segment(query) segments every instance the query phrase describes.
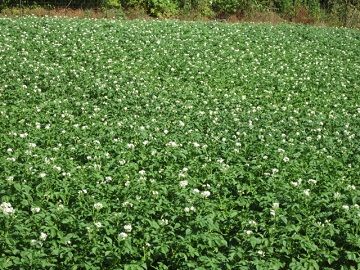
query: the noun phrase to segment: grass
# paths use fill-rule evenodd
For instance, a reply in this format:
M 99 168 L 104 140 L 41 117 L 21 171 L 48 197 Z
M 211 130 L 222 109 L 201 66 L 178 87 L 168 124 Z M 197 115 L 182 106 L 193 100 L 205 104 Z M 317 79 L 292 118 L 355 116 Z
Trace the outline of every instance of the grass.
M 246 22 L 255 23 L 270 23 L 274 25 L 285 22 L 292 23 L 309 24 L 319 26 L 340 26 L 341 22 L 337 18 L 323 15 L 317 18 L 309 14 L 308 10 L 300 8 L 296 10 L 292 19 L 288 20 L 282 17 L 274 11 L 265 11 L 249 12 L 245 14 L 240 12 L 231 15 L 222 14 L 205 16 L 199 12 L 194 10 L 186 12 L 184 11 L 180 13 L 169 16 L 165 16 L 166 19 L 172 19 L 186 21 L 216 21 L 232 23 L 242 23 Z M 139 20 L 154 20 L 155 18 L 150 16 L 145 10 L 139 9 L 129 9 L 125 10 L 121 9 L 108 9 L 104 10 L 98 9 L 82 9 L 60 8 L 46 8 L 39 6 L 32 6 L 34 7 L 12 8 L 5 8 L 0 12 L 0 16 L 5 17 L 17 17 L 34 16 L 42 18 L 43 17 L 58 17 L 94 19 L 100 19 Z M 356 21 L 356 16 L 350 16 L 348 27 L 359 28 L 355 21 Z M 161 16 L 162 20 L 165 18 Z
M 290 24 L 268 25 L 165 21 L 121 21 L 60 18 L 0 18 L 0 229 L 0 269 L 344 269 L 360 268 L 359 207 L 360 61 L 360 32 L 355 30 L 332 28 L 327 29 Z

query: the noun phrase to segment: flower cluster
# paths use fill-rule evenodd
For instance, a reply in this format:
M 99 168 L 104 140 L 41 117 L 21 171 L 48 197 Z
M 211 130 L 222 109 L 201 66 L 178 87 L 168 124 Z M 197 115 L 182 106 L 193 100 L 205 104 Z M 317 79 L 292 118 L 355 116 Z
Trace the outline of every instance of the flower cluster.
M 3 213 L 5 215 L 11 215 L 15 213 L 15 209 L 12 207 L 10 203 L 5 202 L 1 203 L 0 208 L 0 209 Z

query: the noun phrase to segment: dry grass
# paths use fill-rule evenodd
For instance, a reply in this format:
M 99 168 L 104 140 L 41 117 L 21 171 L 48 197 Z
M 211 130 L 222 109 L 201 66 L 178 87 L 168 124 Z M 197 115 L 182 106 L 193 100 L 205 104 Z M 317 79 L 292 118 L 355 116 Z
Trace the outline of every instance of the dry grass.
M 119 18 L 119 11 L 111 10 L 104 11 L 92 9 L 71 9 L 69 8 L 47 9 L 40 7 L 36 7 L 34 8 L 27 8 L 19 9 L 21 8 L 4 9 L 0 14 L 0 16 L 16 17 L 19 16 L 31 16 L 44 17 L 46 16 L 53 17 L 88 18 Z M 244 22 L 267 23 L 273 23 L 286 22 L 280 16 L 273 12 L 260 12 L 247 16 L 243 16 L 239 13 L 222 20 L 220 21 L 233 22 Z M 153 19 L 146 12 L 145 10 L 139 10 L 131 9 L 123 13 L 123 17 L 130 20 L 139 19 Z M 189 14 L 172 16 L 172 18 L 181 20 L 192 21 L 200 20 L 207 21 L 212 20 L 194 12 Z
M 61 8 L 51 9 L 47 9 L 40 7 L 33 8 L 27 8 L 19 9 L 21 8 L 4 9 L 0 14 L 2 16 L 14 17 L 21 16 L 30 16 L 43 17 L 47 16 L 52 17 L 58 17 L 79 18 L 109 18 L 116 17 L 116 12 L 113 10 L 109 10 L 105 11 L 105 12 L 93 9 L 86 9 L 88 10 L 80 9 Z
M 245 15 L 239 14 L 230 16 L 229 21 L 232 22 L 246 22 L 261 23 L 265 23 L 276 24 L 286 22 L 286 21 L 277 14 L 274 12 L 256 12 L 251 14 Z
M 341 24 L 335 17 L 333 18 L 329 17 L 322 20 L 317 20 L 304 8 L 298 8 L 290 21 L 283 18 L 278 14 L 272 11 L 264 12 L 254 12 L 247 14 L 241 12 L 228 16 L 221 16 L 217 19 L 214 19 L 203 16 L 197 12 L 191 12 L 188 14 L 175 15 L 167 19 L 175 19 L 187 21 L 211 21 L 215 20 L 223 22 L 236 23 L 242 22 L 265 23 L 275 24 L 288 22 L 295 23 L 307 24 L 325 27 L 330 26 L 337 26 Z M 34 7 L 32 8 L 18 8 L 4 9 L 0 14 L 0 16 L 14 17 L 25 16 L 29 16 L 46 17 L 44 16 L 55 17 L 84 18 L 91 18 L 96 19 L 100 18 L 133 20 L 135 19 L 148 20 L 155 19 L 148 15 L 145 10 L 132 9 L 124 11 L 115 9 L 111 9 L 105 11 L 93 9 L 73 9 L 67 8 L 47 9 L 40 7 Z M 347 24 L 347 27 L 360 28 L 360 12 L 355 10 L 350 13 Z

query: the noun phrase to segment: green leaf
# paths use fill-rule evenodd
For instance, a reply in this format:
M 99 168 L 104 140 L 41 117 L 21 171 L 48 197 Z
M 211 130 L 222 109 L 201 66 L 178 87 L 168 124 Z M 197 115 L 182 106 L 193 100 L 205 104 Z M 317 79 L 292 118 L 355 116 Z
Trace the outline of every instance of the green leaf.
M 21 190 L 21 185 L 18 183 L 14 183 L 13 185 L 16 190 L 20 192 Z

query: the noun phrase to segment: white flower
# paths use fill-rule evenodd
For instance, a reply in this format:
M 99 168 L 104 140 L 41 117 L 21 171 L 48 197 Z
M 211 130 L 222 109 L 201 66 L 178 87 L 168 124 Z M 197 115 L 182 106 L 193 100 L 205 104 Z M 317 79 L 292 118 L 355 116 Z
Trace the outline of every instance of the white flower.
M 252 226 L 257 226 L 257 222 L 253 220 L 252 220 L 248 222 L 250 223 L 249 224 Z
M 180 181 L 179 183 L 180 187 L 184 188 L 185 187 L 188 185 L 188 181 L 184 180 L 185 181 Z
M 42 178 L 46 177 L 46 173 L 41 173 L 39 176 Z
M 195 189 L 194 188 L 193 193 L 200 193 L 199 189 Z
M 176 147 L 179 145 L 175 142 L 169 142 L 165 144 L 167 145 L 166 146 Z
M 195 209 L 192 205 L 191 207 L 185 207 L 184 210 L 186 212 L 195 211 Z
M 337 192 L 334 194 L 334 198 L 337 199 L 339 198 L 341 194 L 338 192 Z
M 41 207 L 32 207 L 31 210 L 31 212 L 35 213 L 39 213 L 41 209 L 39 208 Z
M 143 170 L 140 170 L 139 173 L 141 175 L 145 175 L 147 173 Z
M 82 189 L 84 190 L 79 191 L 79 194 L 87 194 L 87 190 L 86 189 Z
M 325 226 L 322 222 L 318 221 L 320 222 L 316 222 L 316 225 L 320 227 L 324 227 Z
M 9 176 L 7 179 L 7 181 L 12 182 L 14 180 L 14 176 Z
M 103 204 L 100 202 L 94 204 L 94 208 L 97 210 L 99 210 L 103 208 Z
M 135 145 L 133 144 L 127 144 L 127 146 L 130 150 L 131 149 L 135 148 Z
M 304 189 L 304 194 L 307 196 L 311 195 L 310 194 L 310 189 L 306 189 L 305 191 Z
M 276 214 L 275 210 L 271 209 L 270 211 L 270 215 L 275 216 Z
M 201 196 L 205 198 L 209 197 L 211 195 L 210 191 L 203 191 L 202 193 L 201 191 Z
M 250 230 L 246 230 L 244 231 L 247 235 L 251 235 L 253 232 Z
M 64 209 L 64 205 L 60 204 L 59 204 L 57 208 L 58 211 L 62 211 L 60 210 Z
M 39 241 L 35 239 L 31 239 L 30 242 L 32 244 L 40 244 L 38 245 L 42 246 L 42 243 Z
M 159 194 L 158 191 L 152 191 L 153 196 L 154 195 L 158 195 Z
M 0 209 L 3 213 L 5 215 L 9 215 L 14 214 L 15 210 L 14 209 L 11 205 L 10 203 L 4 202 L 2 204 L 1 202 Z
M 53 168 L 54 169 L 58 171 L 61 171 L 61 167 L 54 165 Z
M 126 187 L 130 185 L 130 181 L 126 181 L 124 185 L 126 186 Z
M 124 159 L 123 160 L 119 160 L 120 165 L 124 165 L 126 162 Z
M 40 237 L 39 237 L 41 241 L 45 241 L 47 237 L 47 234 L 43 232 L 41 232 Z
M 260 250 L 256 252 L 261 256 L 265 256 L 265 252 Z
M 147 140 L 143 141 L 143 145 L 146 146 L 146 145 L 150 143 L 148 142 L 150 141 Z
M 28 143 L 29 147 L 35 148 L 36 146 L 36 144 L 34 143 Z
M 298 182 L 291 182 L 292 185 L 296 187 L 297 185 L 298 187 Z
M 168 220 L 166 219 L 161 219 L 160 224 L 163 225 L 168 225 Z
M 200 144 L 196 142 L 193 143 L 194 147 L 200 147 Z
M 128 236 L 125 232 L 121 232 L 119 235 L 120 240 L 121 239 L 124 239 L 128 237 Z
M 133 205 L 133 204 L 127 201 L 123 202 L 122 205 L 124 207 L 128 207 L 126 206 L 132 207 Z
M 180 173 L 178 174 L 179 178 L 185 178 L 186 176 L 186 174 L 182 173 Z
M 12 148 L 8 148 L 7 151 L 8 152 L 13 152 L 13 149 Z
M 347 211 L 349 210 L 349 206 L 347 205 L 343 205 L 342 208 Z
M 278 209 L 279 207 L 279 203 L 275 202 L 275 204 L 274 202 L 272 206 L 274 209 Z
M 316 184 L 317 182 L 317 181 L 313 179 L 309 179 L 308 182 L 310 184 Z
M 290 160 L 286 155 L 283 159 L 284 162 L 288 162 Z
M 101 228 L 102 226 L 101 222 L 95 222 L 94 224 L 97 228 Z
M 131 232 L 132 230 L 132 226 L 129 224 L 124 226 L 124 230 L 127 232 Z

